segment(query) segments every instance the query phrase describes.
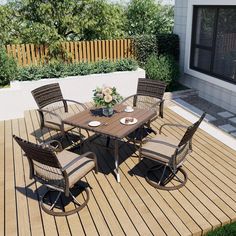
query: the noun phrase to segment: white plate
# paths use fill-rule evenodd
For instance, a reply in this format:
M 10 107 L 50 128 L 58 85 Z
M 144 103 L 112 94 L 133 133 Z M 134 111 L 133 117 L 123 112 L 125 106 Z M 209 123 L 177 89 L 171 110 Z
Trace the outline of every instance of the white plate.
M 125 117 L 121 119 L 120 118 L 120 122 L 125 125 L 132 125 L 136 123 L 137 123 L 137 119 L 132 117 Z M 126 123 L 125 120 L 128 118 L 133 118 L 133 121 L 131 122 Z
M 87 124 L 92 127 L 96 127 L 102 124 L 101 123 L 100 121 L 99 121 L 92 121 Z
M 125 109 L 124 111 L 128 113 L 135 111 L 133 110 L 135 109 L 131 109 L 129 110 Z

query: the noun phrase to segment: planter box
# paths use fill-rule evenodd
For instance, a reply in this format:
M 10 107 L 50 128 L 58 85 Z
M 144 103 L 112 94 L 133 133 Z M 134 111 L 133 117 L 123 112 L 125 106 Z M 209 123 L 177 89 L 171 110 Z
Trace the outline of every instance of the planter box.
M 10 88 L 0 89 L 0 107 L 4 108 L 4 112 L 0 112 L 0 120 L 4 120 L 18 118 L 25 116 L 23 111 L 38 108 L 31 94 L 31 91 L 36 88 L 46 84 L 58 82 L 60 85 L 64 98 L 76 100 L 80 102 L 88 102 L 92 100 L 93 92 L 91 91 L 98 86 L 100 87 L 104 85 L 109 86 L 115 86 L 120 94 L 124 97 L 126 97 L 135 93 L 136 93 L 138 78 L 145 78 L 145 70 L 139 69 L 135 71 L 116 72 L 104 74 L 94 74 L 83 76 L 77 76 L 62 78 L 48 79 L 44 79 L 36 81 L 15 81 L 11 82 Z

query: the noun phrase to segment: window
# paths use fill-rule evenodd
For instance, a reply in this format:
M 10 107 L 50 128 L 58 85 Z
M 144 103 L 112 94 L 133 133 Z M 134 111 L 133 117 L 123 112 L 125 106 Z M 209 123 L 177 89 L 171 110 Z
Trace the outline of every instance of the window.
M 192 39 L 191 48 L 191 53 L 190 68 L 215 77 L 230 81 L 236 83 L 236 6 L 194 6 L 193 17 Z

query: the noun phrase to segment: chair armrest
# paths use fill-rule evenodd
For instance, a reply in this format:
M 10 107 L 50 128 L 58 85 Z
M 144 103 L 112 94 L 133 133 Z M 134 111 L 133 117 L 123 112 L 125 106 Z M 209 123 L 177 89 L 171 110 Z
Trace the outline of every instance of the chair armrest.
M 43 146 L 51 148 L 53 151 L 59 151 L 59 152 L 63 150 L 61 143 L 57 140 L 49 140 L 51 141 L 44 142 L 39 145 L 42 146 Z M 54 143 L 57 143 L 57 146 L 55 146 L 57 147 L 50 145 Z
M 162 99 L 154 103 L 153 104 L 150 108 L 151 108 L 151 109 L 156 107 L 157 106 L 158 106 L 164 102 L 164 100 Z
M 182 128 L 188 128 L 188 126 L 183 125 L 179 124 L 175 124 L 168 123 L 161 125 L 161 126 L 159 130 L 160 135 L 161 134 L 162 128 L 165 126 L 177 127 Z
M 138 94 L 134 94 L 132 95 L 131 95 L 127 97 L 123 100 L 122 100 L 120 104 L 124 103 L 125 102 L 131 98 L 137 95 Z
M 38 109 L 39 112 L 43 113 L 47 113 L 58 118 L 58 119 L 62 124 L 62 120 L 60 116 L 55 113 L 54 112 L 43 109 Z
M 87 152 L 83 154 L 78 156 L 78 157 L 73 160 L 63 167 L 62 166 L 61 171 L 64 171 L 75 164 L 77 161 L 85 157 L 87 157 L 93 159 L 94 159 L 95 164 L 97 167 L 97 158 L 95 153 L 91 152 Z
M 85 109 L 87 109 L 87 108 L 84 104 L 74 100 L 68 99 L 62 99 L 67 102 L 72 102 L 77 104 L 81 106 Z

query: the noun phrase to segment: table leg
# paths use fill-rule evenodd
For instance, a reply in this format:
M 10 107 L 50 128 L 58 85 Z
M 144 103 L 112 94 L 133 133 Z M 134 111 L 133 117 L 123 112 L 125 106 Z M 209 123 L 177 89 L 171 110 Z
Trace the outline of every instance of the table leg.
M 120 182 L 119 167 L 119 148 L 118 141 L 119 140 L 115 139 L 115 172 L 117 180 L 117 182 Z

